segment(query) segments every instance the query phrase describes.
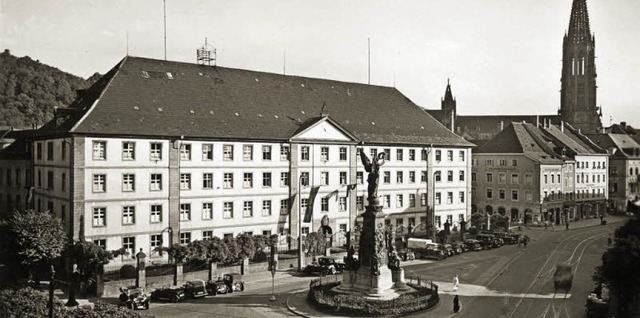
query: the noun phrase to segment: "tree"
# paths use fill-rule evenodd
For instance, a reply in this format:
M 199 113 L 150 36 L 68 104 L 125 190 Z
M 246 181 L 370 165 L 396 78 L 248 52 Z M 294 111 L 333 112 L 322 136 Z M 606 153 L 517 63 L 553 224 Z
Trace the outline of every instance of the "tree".
M 224 241 L 217 237 L 213 237 L 210 239 L 205 241 L 207 244 L 208 253 L 210 261 L 218 263 L 226 260 L 229 254 L 229 250 Z
M 237 235 L 236 240 L 238 247 L 238 259 L 252 258 L 256 252 L 256 248 L 255 248 L 253 236 L 245 233 Z
M 491 215 L 490 219 L 491 225 L 491 229 L 504 229 L 504 231 L 508 231 L 508 224 L 509 218 L 506 216 L 498 214 L 499 213 L 495 213 Z
M 317 255 L 325 253 L 326 245 L 326 240 L 323 234 L 316 232 L 312 232 L 307 235 L 305 240 L 305 244 L 307 251 L 307 255 Z
M 471 221 L 470 221 L 472 226 L 478 228 L 478 229 L 482 227 L 485 223 L 486 225 L 486 216 L 482 213 L 475 213 L 471 215 Z
M 13 254 L 13 259 L 17 261 L 27 269 L 30 277 L 33 277 L 35 267 L 45 262 L 49 262 L 60 256 L 68 240 L 61 219 L 57 218 L 52 214 L 48 212 L 37 212 L 33 210 L 27 211 L 16 211 L 10 217 L 6 225 L 8 232 L 8 245 L 12 247 L 9 252 Z M 17 264 L 8 264 L 11 265 L 19 265 Z
M 640 273 L 637 268 L 640 268 L 640 220 L 636 219 L 632 219 L 616 230 L 614 241 L 614 246 L 606 251 L 602 257 L 602 265 L 598 266 L 593 276 L 594 282 L 598 284 L 606 284 L 617 300 L 617 307 L 618 313 L 615 317 L 636 317 L 640 310 Z
M 227 252 L 228 250 L 227 256 L 224 262 L 229 264 L 234 263 L 238 261 L 239 249 L 239 247 L 237 243 L 235 238 L 231 236 L 226 236 L 228 237 L 224 237 L 223 242 L 226 247 L 227 247 Z
M 169 247 L 164 247 L 160 250 L 165 251 L 169 254 L 169 257 L 173 259 L 176 264 L 180 264 L 184 262 L 187 258 L 189 255 L 189 250 L 186 246 L 176 243 Z

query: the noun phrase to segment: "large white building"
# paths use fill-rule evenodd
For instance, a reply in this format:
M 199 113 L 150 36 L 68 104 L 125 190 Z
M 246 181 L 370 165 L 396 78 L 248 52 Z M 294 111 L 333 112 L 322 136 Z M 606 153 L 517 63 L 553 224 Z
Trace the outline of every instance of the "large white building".
M 358 155 L 386 152 L 386 161 L 381 170 L 379 196 L 389 221 L 403 231 L 411 228 L 418 232 L 431 222 L 427 207 L 435 206 L 434 223 L 441 229 L 447 219 L 454 225 L 463 217 L 468 219 L 471 205 L 470 194 L 471 144 L 452 133 L 394 88 L 132 57 L 126 57 L 89 89 L 80 93 L 71 107 L 56 111 L 55 119 L 40 129 L 15 136 L 24 144 L 26 160 L 18 161 L 25 179 L 23 188 L 0 184 L 0 206 L 5 212 L 17 207 L 16 199 L 39 210 L 52 210 L 63 219 L 72 237 L 91 240 L 110 250 L 124 247 L 133 251 L 153 251 L 154 247 L 240 233 L 297 235 L 320 230 L 325 215 L 334 234 L 349 231 L 366 204 L 366 173 Z M 12 176 L 17 168 L 7 167 L 3 173 Z M 33 196 L 28 195 L 31 185 Z

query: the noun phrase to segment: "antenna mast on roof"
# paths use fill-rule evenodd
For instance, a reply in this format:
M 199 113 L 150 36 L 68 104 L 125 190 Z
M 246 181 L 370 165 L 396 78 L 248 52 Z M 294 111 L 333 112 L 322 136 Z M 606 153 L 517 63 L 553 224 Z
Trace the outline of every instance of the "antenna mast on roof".
M 213 61 L 213 65 L 216 66 L 216 49 L 209 45 L 208 44 L 208 40 L 205 36 L 205 42 L 203 46 L 201 48 L 197 49 L 197 60 L 198 64 L 205 65 L 211 65 L 212 60 Z

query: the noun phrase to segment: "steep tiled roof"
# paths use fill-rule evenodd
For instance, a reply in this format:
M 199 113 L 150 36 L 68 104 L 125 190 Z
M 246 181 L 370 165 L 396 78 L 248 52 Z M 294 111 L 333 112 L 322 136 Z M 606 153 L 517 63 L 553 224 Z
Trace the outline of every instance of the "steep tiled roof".
M 510 124 L 509 126 L 502 131 L 495 137 L 480 147 L 476 148 L 473 153 L 523 153 L 523 149 L 519 139 L 514 124 Z
M 567 124 L 563 124 L 566 126 L 564 128 L 554 125 L 549 125 L 542 128 L 545 132 L 551 136 L 558 142 L 575 154 L 593 154 L 597 153 L 594 149 L 577 138 Z
M 538 162 L 545 163 L 559 163 L 561 161 L 553 151 L 553 146 L 540 132 L 535 125 L 525 123 L 513 122 L 494 138 L 475 150 L 474 153 L 513 153 L 522 154 Z
M 596 134 L 588 135 L 588 137 L 603 148 L 608 149 L 613 157 L 638 158 L 640 155 L 638 152 L 640 149 L 640 144 L 629 135 L 625 134 L 619 134 L 609 133 L 607 134 Z M 615 152 L 610 150 L 615 149 Z
M 110 72 L 106 81 L 99 82 L 101 87 L 89 91 L 100 93 L 87 96 L 96 98 L 75 107 L 84 108 L 88 104 L 93 105 L 82 112 L 84 116 L 69 129 L 71 133 L 144 136 L 182 136 L 189 138 L 286 140 L 310 120 L 319 115 L 324 103 L 330 117 L 360 140 L 369 143 L 450 145 L 468 147 L 473 145 L 451 132 L 394 88 L 235 69 L 132 57 L 126 57 Z

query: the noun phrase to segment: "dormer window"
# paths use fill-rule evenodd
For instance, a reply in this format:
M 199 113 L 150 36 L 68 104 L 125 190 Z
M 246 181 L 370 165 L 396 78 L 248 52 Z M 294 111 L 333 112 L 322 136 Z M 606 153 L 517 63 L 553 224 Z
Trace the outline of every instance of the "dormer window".
M 150 78 L 149 73 L 146 71 L 141 71 L 143 79 L 144 78 Z

